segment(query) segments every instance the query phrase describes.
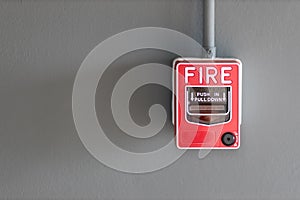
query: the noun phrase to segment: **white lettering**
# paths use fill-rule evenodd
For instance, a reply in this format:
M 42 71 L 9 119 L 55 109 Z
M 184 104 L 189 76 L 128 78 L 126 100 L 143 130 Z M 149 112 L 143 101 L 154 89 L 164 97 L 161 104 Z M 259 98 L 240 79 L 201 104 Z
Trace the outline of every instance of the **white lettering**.
M 197 69 L 194 67 L 186 67 L 185 70 L 185 82 L 187 85 L 188 81 L 189 76 L 190 77 L 194 77 L 196 75 L 193 73 L 189 73 L 189 71 L 194 71 Z
M 208 84 L 232 84 L 232 80 L 230 80 L 230 76 L 231 76 L 230 72 L 232 69 L 232 67 L 223 67 L 220 69 L 219 70 L 215 67 L 211 66 L 206 66 L 208 67 L 199 67 L 197 72 L 196 72 L 196 67 L 186 67 L 185 70 L 185 83 L 188 84 L 189 82 L 189 78 L 196 77 L 196 73 L 199 75 L 199 80 L 197 81 L 201 84 L 203 84 L 203 79 L 205 79 L 205 83 Z M 202 71 L 205 70 L 205 72 Z
M 214 67 L 206 67 L 206 84 L 209 84 L 210 80 L 211 79 L 216 85 L 217 83 L 217 81 L 215 77 L 217 76 L 218 72 L 216 68 Z M 209 72 L 211 71 L 215 71 L 211 74 Z
M 203 82 L 203 76 L 202 67 L 200 67 L 199 70 L 199 83 L 202 84 Z
M 231 71 L 232 69 L 232 67 L 222 67 L 221 70 L 221 83 L 224 84 L 230 84 L 233 82 L 230 80 L 225 80 L 225 77 L 230 77 L 230 73 L 225 73 L 225 71 Z

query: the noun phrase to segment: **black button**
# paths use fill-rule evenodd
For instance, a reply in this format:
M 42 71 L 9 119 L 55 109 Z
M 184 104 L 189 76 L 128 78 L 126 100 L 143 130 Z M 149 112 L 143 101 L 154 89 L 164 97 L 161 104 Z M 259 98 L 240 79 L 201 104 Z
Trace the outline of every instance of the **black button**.
M 230 146 L 234 144 L 236 142 L 236 138 L 234 134 L 229 132 L 225 132 L 227 133 L 224 133 L 221 139 L 222 139 L 222 143 L 226 146 Z

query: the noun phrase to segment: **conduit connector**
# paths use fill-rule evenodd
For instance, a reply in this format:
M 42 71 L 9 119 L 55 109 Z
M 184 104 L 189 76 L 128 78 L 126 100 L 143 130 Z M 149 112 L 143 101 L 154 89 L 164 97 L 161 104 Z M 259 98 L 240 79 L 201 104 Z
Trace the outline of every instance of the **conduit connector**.
M 204 0 L 203 5 L 203 11 L 204 15 L 203 20 L 203 46 L 206 52 L 206 57 L 208 58 L 212 58 L 212 59 L 216 57 L 215 37 L 215 0 Z

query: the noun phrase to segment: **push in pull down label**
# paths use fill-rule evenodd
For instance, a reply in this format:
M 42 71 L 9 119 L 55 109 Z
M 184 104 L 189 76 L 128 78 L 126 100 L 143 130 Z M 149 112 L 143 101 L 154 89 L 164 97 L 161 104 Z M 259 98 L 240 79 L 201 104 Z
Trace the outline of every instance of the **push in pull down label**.
M 189 122 L 207 125 L 220 123 L 230 121 L 230 107 L 231 109 L 230 101 L 231 103 L 230 87 L 200 87 L 186 86 L 186 98 L 185 96 L 186 103 L 186 118 Z

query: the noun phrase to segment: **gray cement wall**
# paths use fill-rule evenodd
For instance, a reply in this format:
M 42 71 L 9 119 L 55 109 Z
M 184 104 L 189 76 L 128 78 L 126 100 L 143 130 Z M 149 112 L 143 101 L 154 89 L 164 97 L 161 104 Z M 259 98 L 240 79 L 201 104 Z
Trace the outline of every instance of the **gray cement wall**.
M 53 0 L 31 1 L 13 1 L 0 1 L 0 195 L 0 199 L 275 199 L 295 199 L 300 197 L 300 153 L 299 149 L 300 131 L 300 95 L 299 91 L 300 79 L 299 55 L 300 49 L 300 2 L 289 0 L 285 1 L 217 0 L 216 15 L 216 41 L 219 57 L 238 57 L 244 62 L 242 145 L 238 151 L 213 151 L 203 160 L 197 160 L 197 151 L 187 151 L 175 164 L 156 172 L 139 175 L 122 173 L 106 167 L 91 156 L 84 147 L 77 134 L 72 116 L 72 88 L 76 73 L 86 55 L 100 42 L 112 35 L 131 28 L 150 26 L 164 27 L 180 31 L 199 41 L 202 39 L 202 4 L 200 0 L 90 0 L 86 1 L 80 0 L 57 1 Z M 167 90 L 152 86 L 149 91 L 160 90 L 163 95 L 158 99 L 150 99 L 148 104 L 159 101 L 168 108 L 170 94 Z M 171 61 L 171 55 L 148 51 L 146 60 L 159 59 L 163 62 Z M 140 124 L 147 123 L 145 112 L 140 113 L 133 108 L 133 112 L 141 116 L 136 119 Z M 111 136 L 112 140 L 120 146 L 126 146 L 122 138 Z M 158 143 L 153 142 L 138 149 L 146 148 L 150 149 Z M 167 141 L 172 136 L 166 136 L 160 140 L 158 136 L 155 141 Z M 131 61 L 135 57 L 130 55 L 123 60 Z M 136 97 L 141 99 L 145 92 L 141 91 Z

